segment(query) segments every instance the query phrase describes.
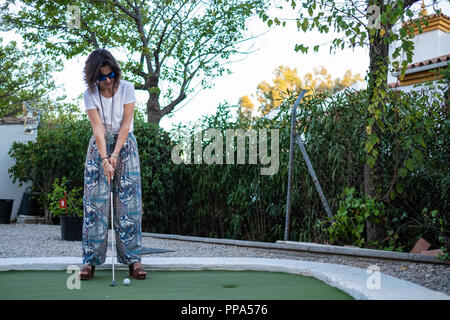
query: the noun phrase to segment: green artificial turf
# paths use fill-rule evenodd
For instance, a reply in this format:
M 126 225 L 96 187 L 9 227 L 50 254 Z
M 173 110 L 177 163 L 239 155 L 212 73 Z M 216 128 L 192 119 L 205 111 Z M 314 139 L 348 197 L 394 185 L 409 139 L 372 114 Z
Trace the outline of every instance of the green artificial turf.
M 69 290 L 66 284 L 68 279 L 72 274 L 61 271 L 8 271 L 0 272 L 0 299 L 102 299 L 110 299 L 195 300 L 233 300 L 258 299 L 273 300 L 330 299 L 334 300 L 353 299 L 350 295 L 319 280 L 312 277 L 276 272 L 248 271 L 218 271 L 214 270 L 200 271 L 147 271 L 147 279 L 143 280 L 130 279 L 132 283 L 128 286 L 123 286 L 123 279 L 128 277 L 128 271 L 122 270 L 115 270 L 116 286 L 111 288 L 112 275 L 111 270 L 96 270 L 93 280 L 79 282 L 82 288 Z

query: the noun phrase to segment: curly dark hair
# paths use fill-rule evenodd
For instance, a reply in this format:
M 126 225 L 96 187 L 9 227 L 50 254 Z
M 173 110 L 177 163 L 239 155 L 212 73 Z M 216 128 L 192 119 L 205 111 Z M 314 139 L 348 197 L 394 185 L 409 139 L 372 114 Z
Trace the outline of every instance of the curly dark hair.
M 113 56 L 108 50 L 104 49 L 97 49 L 90 53 L 86 61 L 84 69 L 84 80 L 87 85 L 92 93 L 95 93 L 95 88 L 98 84 L 98 78 L 100 74 L 100 68 L 104 66 L 109 66 L 116 75 L 114 79 L 114 89 L 118 86 L 122 77 L 121 69 L 116 60 Z

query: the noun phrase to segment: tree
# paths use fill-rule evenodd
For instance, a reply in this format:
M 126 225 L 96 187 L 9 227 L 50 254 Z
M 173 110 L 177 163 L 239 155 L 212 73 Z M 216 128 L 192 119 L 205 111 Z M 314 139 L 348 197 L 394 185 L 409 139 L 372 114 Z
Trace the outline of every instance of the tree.
M 238 111 L 238 118 L 241 120 L 246 119 L 250 119 L 252 116 L 252 112 L 254 108 L 254 106 L 250 98 L 246 95 L 247 96 L 240 97 L 239 99 L 238 106 L 239 104 Z
M 159 124 L 160 119 L 174 111 L 174 107 L 184 100 L 188 94 L 192 92 L 192 82 L 195 77 L 201 77 L 200 83 L 203 89 L 212 87 L 209 80 L 230 71 L 224 67 L 231 56 L 241 52 L 237 46 L 250 39 L 243 39 L 246 20 L 256 13 L 260 13 L 266 9 L 266 0 L 175 0 L 153 1 L 106 0 L 85 1 L 61 0 L 55 1 L 23 0 L 17 15 L 7 8 L 16 1 L 7 0 L 2 7 L 1 24 L 3 30 L 17 30 L 27 41 L 40 46 L 43 54 L 54 57 L 62 55 L 69 59 L 78 55 L 85 55 L 97 48 L 122 49 L 126 54 L 126 61 L 118 59 L 126 75 L 126 79 L 132 81 L 137 89 L 147 91 L 149 96 L 146 105 L 148 121 Z M 161 81 L 165 81 L 170 85 L 163 97 L 169 102 L 162 106 L 160 101 L 161 93 Z
M 359 74 L 353 76 L 351 70 L 347 70 L 342 78 L 337 78 L 333 79 L 324 66 L 320 66 L 320 68 L 314 68 L 313 73 L 309 72 L 304 75 L 303 79 L 300 78 L 295 67 L 295 70 L 285 66 L 280 66 L 275 69 L 273 83 L 272 85 L 264 81 L 258 84 L 256 96 L 259 103 L 258 111 L 261 116 L 267 115 L 270 111 L 279 107 L 283 99 L 282 95 L 288 90 L 293 91 L 302 89 L 306 89 L 308 95 L 316 91 L 320 91 L 327 94 L 333 94 L 349 86 L 358 81 L 364 81 Z M 239 101 L 239 115 L 250 117 L 255 107 L 248 96 L 242 96 Z
M 36 50 L 32 48 L 28 48 L 21 50 L 17 47 L 17 43 L 13 41 L 4 46 L 0 45 L 0 117 L 9 116 L 14 116 L 22 112 L 24 102 L 33 102 L 33 104 L 40 104 L 46 99 L 44 96 L 56 88 L 51 76 L 51 72 L 57 70 L 61 67 L 61 61 L 51 61 L 37 54 Z
M 420 0 L 373 0 L 337 2 L 333 0 L 286 0 L 294 10 L 299 3 L 301 6 L 296 20 L 298 30 L 305 32 L 316 29 L 321 33 L 328 33 L 332 27 L 337 34 L 329 48 L 331 53 L 337 49 L 351 48 L 356 46 L 369 47 L 369 68 L 366 78 L 368 83 L 369 97 L 368 111 L 371 113 L 367 120 L 366 155 L 366 164 L 364 168 L 364 186 L 365 194 L 372 198 L 377 198 L 377 170 L 380 170 L 375 165 L 378 154 L 377 146 L 381 143 L 380 136 L 384 128 L 383 117 L 386 103 L 387 81 L 387 73 L 390 67 L 400 68 L 402 78 L 405 73 L 407 65 L 412 62 L 414 47 L 412 39 L 414 35 L 414 26 L 422 33 L 422 25 L 428 25 L 427 21 L 421 16 L 410 25 L 402 24 L 395 30 L 396 24 L 414 16 L 411 6 Z M 259 16 L 270 25 L 274 24 L 285 26 L 286 22 L 279 18 L 272 19 L 265 13 Z M 397 40 L 400 44 L 391 55 L 393 59 L 401 58 L 403 53 L 407 58 L 402 61 L 396 60 L 390 61 L 389 45 Z M 379 238 L 380 232 L 368 224 L 369 239 Z M 295 48 L 303 53 L 307 53 L 310 48 L 302 44 L 297 44 Z M 315 45 L 313 49 L 316 53 L 321 45 Z M 433 0 L 434 4 L 438 0 Z

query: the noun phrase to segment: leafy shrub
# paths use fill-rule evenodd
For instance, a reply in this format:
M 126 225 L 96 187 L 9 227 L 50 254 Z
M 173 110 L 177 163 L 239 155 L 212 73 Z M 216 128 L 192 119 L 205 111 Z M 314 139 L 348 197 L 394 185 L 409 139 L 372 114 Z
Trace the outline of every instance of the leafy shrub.
M 143 211 L 143 229 L 149 232 L 161 232 L 161 230 L 167 231 L 173 228 L 172 216 L 175 212 L 174 202 L 175 188 L 174 177 L 172 172 L 173 166 L 171 159 L 171 145 L 169 135 L 160 128 L 151 123 L 145 122 L 136 117 L 134 124 L 134 132 L 138 144 L 141 172 L 141 180 Z
M 371 222 L 376 225 L 380 225 L 385 220 L 384 211 L 384 207 L 383 203 L 376 202 L 375 200 L 364 195 L 363 198 L 355 197 L 355 187 L 345 188 L 345 199 L 339 202 L 339 208 L 337 212 L 334 216 L 335 222 L 331 224 L 331 226 L 324 229 L 333 244 L 355 244 L 360 247 L 370 246 L 375 244 L 368 244 L 366 236 L 365 229 L 367 222 Z
M 68 189 L 83 186 L 84 174 L 84 165 L 86 152 L 91 132 L 89 120 L 85 117 L 81 120 L 68 120 L 64 122 L 54 124 L 40 127 L 35 141 L 29 141 L 25 143 L 19 142 L 13 143 L 9 151 L 9 155 L 15 160 L 15 164 L 8 171 L 14 182 L 19 181 L 19 186 L 28 181 L 32 181 L 32 188 L 39 193 L 37 200 L 40 206 L 44 208 L 46 221 L 50 223 L 51 219 L 47 195 L 51 192 L 53 184 L 56 178 L 65 176 L 70 177 L 67 187 Z
M 54 179 L 53 186 L 51 193 L 47 194 L 47 197 L 49 205 L 49 209 L 51 213 L 54 217 L 67 216 L 83 217 L 83 186 L 73 188 L 69 190 L 68 185 L 68 180 L 65 176 L 60 179 L 58 178 Z M 67 208 L 60 208 L 60 199 L 66 198 L 67 203 L 66 204 Z

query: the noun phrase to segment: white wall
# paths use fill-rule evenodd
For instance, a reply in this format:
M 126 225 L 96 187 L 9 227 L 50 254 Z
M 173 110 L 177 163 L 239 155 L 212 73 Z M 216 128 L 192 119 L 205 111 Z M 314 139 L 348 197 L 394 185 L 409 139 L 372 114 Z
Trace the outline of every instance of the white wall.
M 440 30 L 432 30 L 416 35 L 413 40 L 414 44 L 414 54 L 412 59 L 412 63 L 414 63 L 438 57 L 450 53 L 450 33 L 446 33 Z M 392 55 L 395 49 L 400 45 L 400 40 L 390 45 L 389 52 L 391 61 L 393 60 Z M 389 72 L 388 77 L 388 83 L 394 83 L 398 79 Z M 401 60 L 405 60 L 407 55 L 403 54 Z M 397 24 L 393 30 L 398 30 L 398 26 Z
M 19 209 L 23 194 L 27 187 L 31 185 L 31 181 L 19 187 L 17 180 L 14 185 L 7 170 L 15 164 L 14 160 L 8 154 L 9 151 L 14 141 L 21 142 L 31 141 L 36 139 L 36 130 L 33 130 L 31 135 L 24 133 L 24 128 L 23 124 L 12 125 L 0 125 L 0 195 L 0 199 L 14 199 L 11 216 L 11 220 L 16 218 L 18 209 Z
M 432 30 L 415 36 L 414 41 L 415 50 L 413 58 L 413 63 L 444 55 L 450 53 L 450 34 L 445 33 L 441 30 Z

